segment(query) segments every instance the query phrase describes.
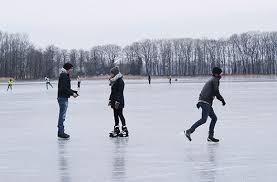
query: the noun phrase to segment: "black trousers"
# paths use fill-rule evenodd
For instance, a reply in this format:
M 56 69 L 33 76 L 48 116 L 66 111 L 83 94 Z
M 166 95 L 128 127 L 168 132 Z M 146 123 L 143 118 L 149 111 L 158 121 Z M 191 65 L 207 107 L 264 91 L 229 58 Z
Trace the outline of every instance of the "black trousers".
M 206 122 L 209 116 L 211 119 L 210 125 L 209 128 L 209 135 L 212 136 L 214 135 L 214 129 L 217 121 L 217 117 L 211 105 L 204 103 L 199 103 L 199 104 L 202 109 L 202 115 L 201 119 L 197 121 L 197 122 L 193 124 L 191 128 L 189 129 L 192 134 L 195 130 L 197 128 L 205 123 L 206 123 Z
M 46 83 L 46 87 L 48 90 L 48 85 L 49 85 L 53 88 L 52 84 L 49 82 Z
M 124 119 L 123 112 L 123 108 L 118 108 L 120 109 L 113 109 L 114 113 L 115 126 L 118 126 L 119 124 L 119 117 L 120 119 L 123 127 L 124 126 L 126 125 L 125 117 Z
M 12 85 L 9 84 L 7 90 L 7 92 L 10 88 L 12 91 Z

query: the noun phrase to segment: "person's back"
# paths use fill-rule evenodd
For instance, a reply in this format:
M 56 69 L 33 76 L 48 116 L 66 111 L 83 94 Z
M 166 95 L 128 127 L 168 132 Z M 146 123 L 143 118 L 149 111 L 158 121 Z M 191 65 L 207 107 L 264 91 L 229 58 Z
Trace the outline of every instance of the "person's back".
M 213 78 L 211 78 L 206 82 L 201 91 L 199 98 L 199 102 L 202 102 L 207 103 L 212 105 L 215 95 L 216 97 L 217 92 L 216 88 L 220 87 L 219 86 L 219 78 L 214 76 L 211 77 Z

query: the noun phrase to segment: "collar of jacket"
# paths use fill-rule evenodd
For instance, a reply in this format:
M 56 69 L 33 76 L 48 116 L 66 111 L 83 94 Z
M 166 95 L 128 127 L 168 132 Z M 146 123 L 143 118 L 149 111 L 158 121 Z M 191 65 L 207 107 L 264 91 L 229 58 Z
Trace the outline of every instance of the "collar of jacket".
M 218 76 L 213 75 L 213 77 L 214 77 L 220 80 L 222 77 L 220 75 Z
M 61 68 L 61 73 L 66 73 L 67 75 L 67 70 L 63 68 Z
M 109 80 L 110 82 L 109 86 L 110 85 L 111 86 L 119 79 L 123 77 L 124 76 L 120 73 L 118 73 L 118 74 L 114 76 L 114 77 Z

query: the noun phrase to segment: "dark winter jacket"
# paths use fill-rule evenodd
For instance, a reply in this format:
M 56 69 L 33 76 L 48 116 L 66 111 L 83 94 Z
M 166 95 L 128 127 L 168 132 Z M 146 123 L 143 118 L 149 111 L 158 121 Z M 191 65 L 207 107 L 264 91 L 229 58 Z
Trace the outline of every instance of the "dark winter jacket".
M 123 95 L 124 87 L 125 83 L 124 82 L 122 78 L 123 77 L 119 78 L 112 84 L 111 89 L 111 93 L 109 99 L 111 102 L 111 107 L 114 108 L 115 104 L 116 101 L 120 103 L 119 108 L 124 108 L 125 105 L 124 100 L 124 93 Z
M 72 93 L 77 93 L 77 91 L 72 90 L 71 87 L 71 81 L 69 75 L 66 73 L 61 73 L 59 78 L 58 87 L 58 98 L 68 98 L 74 94 Z
M 207 81 L 202 90 L 199 97 L 199 102 L 207 103 L 211 105 L 213 104 L 214 97 L 221 101 L 224 101 L 224 99 L 221 95 L 219 91 L 219 84 L 220 78 L 218 77 L 213 76 L 209 81 Z

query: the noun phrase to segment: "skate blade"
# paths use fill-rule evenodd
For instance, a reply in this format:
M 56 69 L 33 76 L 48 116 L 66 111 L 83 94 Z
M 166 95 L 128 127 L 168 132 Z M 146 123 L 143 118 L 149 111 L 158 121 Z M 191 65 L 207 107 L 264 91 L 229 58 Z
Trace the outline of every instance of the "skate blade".
M 129 136 L 128 132 L 127 134 L 120 133 L 119 136 L 120 137 L 128 137 Z
M 118 136 L 124 138 L 125 137 L 129 137 L 129 135 L 120 135 Z
M 209 139 L 207 139 L 208 142 L 213 143 L 219 143 L 219 141 L 213 141 Z
M 58 140 L 69 140 L 70 138 L 70 137 L 68 138 L 64 138 L 58 137 Z
M 118 135 L 113 135 L 113 133 L 110 133 L 109 136 L 111 138 L 116 138 L 120 136 Z

